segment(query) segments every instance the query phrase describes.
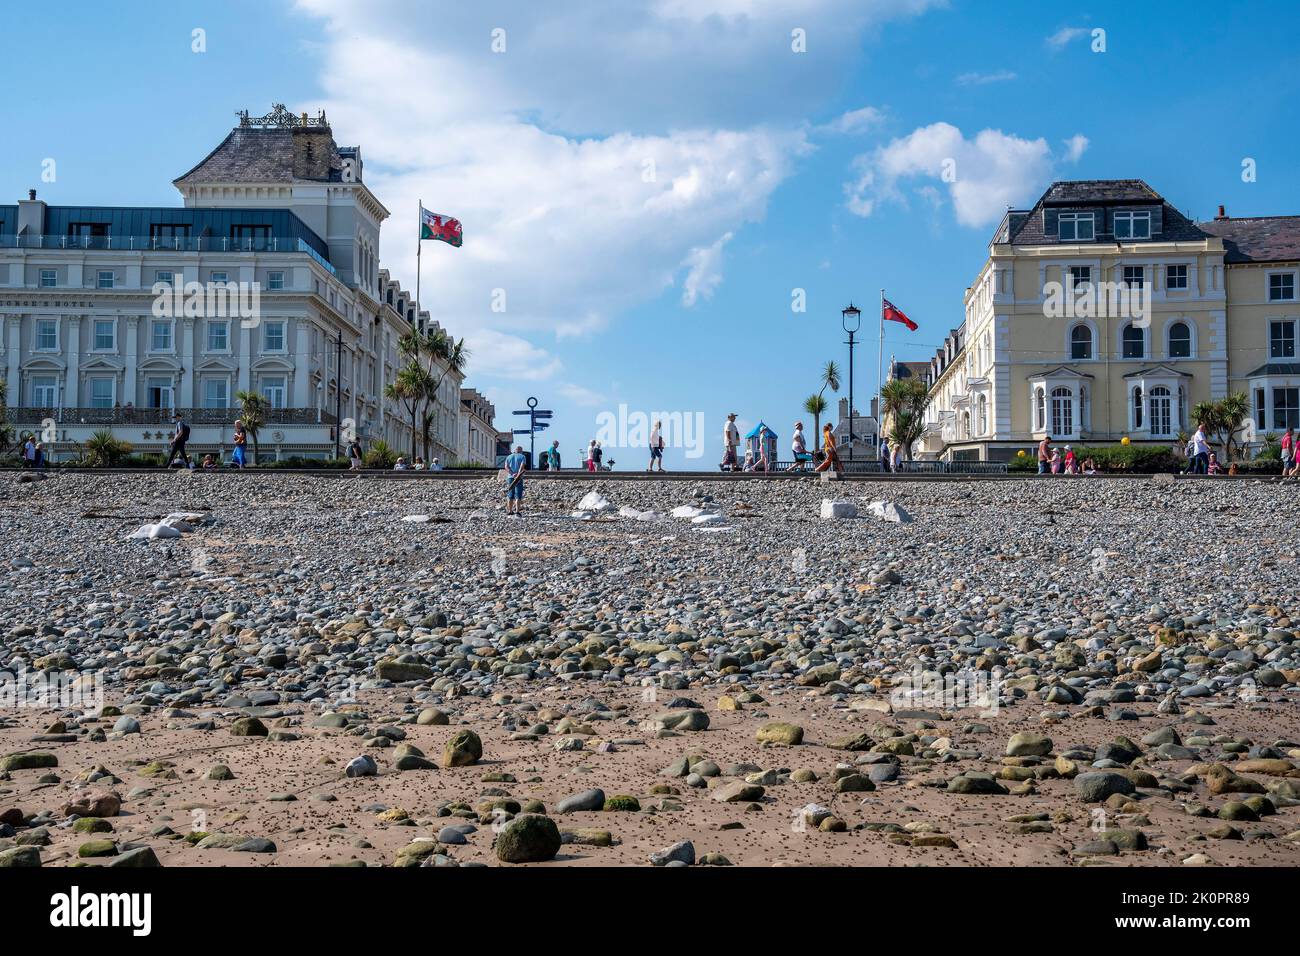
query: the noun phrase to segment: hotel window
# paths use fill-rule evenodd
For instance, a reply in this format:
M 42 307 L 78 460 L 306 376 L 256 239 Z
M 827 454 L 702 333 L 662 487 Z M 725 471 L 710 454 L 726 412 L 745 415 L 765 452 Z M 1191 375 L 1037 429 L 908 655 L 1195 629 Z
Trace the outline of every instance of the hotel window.
M 1094 214 L 1090 212 L 1084 213 L 1062 213 L 1058 215 L 1058 238 L 1063 241 L 1090 240 L 1094 239 Z
M 211 409 L 222 409 L 228 407 L 227 393 L 228 389 L 228 381 L 223 378 L 204 379 L 203 395 L 204 407 Z
M 1093 358 L 1092 330 L 1086 325 L 1077 325 L 1071 330 L 1070 343 L 1070 357 L 1071 361 L 1088 360 Z
M 100 289 L 112 289 L 114 286 L 114 273 L 111 271 L 99 271 L 97 275 L 97 287 Z
M 151 351 L 158 352 L 169 352 L 172 348 L 172 326 L 170 320 L 157 320 L 152 322 L 151 329 Z
M 90 408 L 112 408 L 114 404 L 115 394 L 114 395 L 115 379 L 106 377 L 99 377 L 89 379 L 90 389 Z
M 1142 329 L 1131 322 L 1123 328 L 1122 335 L 1122 357 L 1126 359 L 1140 359 L 1144 357 L 1145 353 L 1144 333 Z
M 1262 388 L 1255 388 L 1255 421 L 1262 424 L 1266 422 L 1266 391 Z
M 94 350 L 112 351 L 115 347 L 115 323 L 111 320 L 94 320 Z
M 229 325 L 228 321 L 209 320 L 207 327 L 208 335 L 208 352 L 224 352 L 229 350 Z
M 185 247 L 191 228 L 189 224 L 150 224 L 150 231 L 151 247 L 156 248 L 180 249 Z
M 264 333 L 263 352 L 283 352 L 285 348 L 285 323 L 281 321 L 263 323 Z
M 1172 433 L 1172 398 L 1170 390 L 1163 386 L 1157 386 L 1150 391 L 1150 431 L 1153 436 L 1166 436 Z
M 1292 387 L 1285 388 L 1274 388 L 1272 392 L 1274 405 L 1274 413 L 1273 428 L 1281 432 L 1288 428 L 1300 428 L 1300 388 Z
M 1082 289 L 1091 283 L 1091 268 L 1088 266 L 1069 266 L 1070 289 Z
M 284 408 L 286 391 L 285 380 L 283 376 L 266 377 L 262 381 L 262 393 L 273 409 Z
M 224 271 L 214 271 L 210 273 L 210 282 L 214 284 L 226 284 L 228 281 L 228 273 Z
M 1123 282 L 1130 289 L 1140 289 L 1144 286 L 1145 278 L 1145 266 L 1123 266 Z
M 57 283 L 57 274 L 55 269 L 41 269 L 39 277 L 39 287 L 48 288 L 56 287 Z
M 1188 266 L 1184 264 L 1182 265 L 1170 265 L 1166 267 L 1166 287 L 1170 290 L 1186 290 L 1188 287 Z
M 1169 328 L 1168 337 L 1168 357 L 1173 358 L 1189 358 L 1191 354 L 1191 332 L 1190 327 L 1187 323 L 1181 321 L 1173 323 Z
M 268 273 L 268 288 L 271 290 L 282 290 L 284 287 L 284 272 L 280 271 L 272 271 Z
M 1052 426 L 1051 433 L 1058 436 L 1067 436 L 1073 434 L 1074 415 L 1073 411 L 1074 405 L 1072 391 L 1066 387 L 1057 387 L 1052 390 L 1051 397 Z
M 1296 354 L 1296 324 L 1294 320 L 1270 321 L 1269 350 L 1269 358 L 1294 358 Z
M 155 283 L 167 285 L 171 286 L 174 282 L 174 273 L 170 271 L 157 271 L 155 274 Z
M 1135 386 L 1132 395 L 1132 408 L 1133 428 L 1137 430 L 1142 428 L 1143 416 L 1143 403 L 1142 388 L 1139 386 Z
M 237 248 L 245 250 L 262 250 L 268 248 L 272 228 L 268 225 L 231 225 L 231 236 L 235 243 Z
M 41 376 L 33 379 L 33 407 L 44 409 L 57 407 L 57 378 L 53 376 Z
M 1295 299 L 1295 273 L 1276 273 L 1269 276 L 1269 301 L 1291 301 Z
M 58 320 L 41 319 L 36 324 L 36 337 L 35 348 L 40 351 L 58 351 Z
M 1151 212 L 1122 211 L 1114 213 L 1114 235 L 1116 239 L 1145 239 L 1150 237 L 1151 231 Z

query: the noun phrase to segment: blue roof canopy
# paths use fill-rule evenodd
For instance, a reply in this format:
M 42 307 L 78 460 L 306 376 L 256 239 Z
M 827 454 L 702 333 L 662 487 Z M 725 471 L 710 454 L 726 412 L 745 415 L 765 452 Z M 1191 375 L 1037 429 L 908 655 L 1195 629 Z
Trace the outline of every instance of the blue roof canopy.
M 749 439 L 758 438 L 762 431 L 766 430 L 773 439 L 778 437 L 775 432 L 762 421 L 760 420 L 758 424 L 744 438 Z

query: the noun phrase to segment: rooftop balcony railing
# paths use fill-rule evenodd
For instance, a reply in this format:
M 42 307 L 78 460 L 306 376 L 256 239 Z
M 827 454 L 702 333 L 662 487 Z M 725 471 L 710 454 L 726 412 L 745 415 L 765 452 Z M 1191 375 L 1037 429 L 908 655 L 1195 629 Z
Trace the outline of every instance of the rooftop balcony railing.
M 165 252 L 231 252 L 306 253 L 334 276 L 338 271 L 315 249 L 300 237 L 256 237 L 234 238 L 210 236 L 132 236 L 0 235 L 0 248 Z
M 239 408 L 204 408 L 182 409 L 139 407 L 96 407 L 74 408 L 8 407 L 5 411 L 5 420 L 12 425 L 38 427 L 48 418 L 60 425 L 128 426 L 141 425 L 157 425 L 172 426 L 177 411 L 190 426 L 232 425 L 243 414 Z M 265 425 L 336 425 L 337 419 L 335 413 L 311 408 L 280 408 L 268 410 L 265 415 Z

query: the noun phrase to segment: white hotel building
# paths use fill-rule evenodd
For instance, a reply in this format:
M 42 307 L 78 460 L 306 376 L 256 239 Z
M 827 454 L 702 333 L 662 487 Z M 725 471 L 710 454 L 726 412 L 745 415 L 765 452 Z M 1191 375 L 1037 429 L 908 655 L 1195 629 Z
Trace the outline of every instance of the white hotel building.
M 50 206 L 31 191 L 27 199 L 0 208 L 0 366 L 9 423 L 19 432 L 45 430 L 50 459 L 70 459 L 94 432 L 108 427 L 142 454 L 166 449 L 173 412 L 179 410 L 192 426 L 191 451 L 229 454 L 239 391 L 259 391 L 273 408 L 258 438 L 262 459 L 332 456 L 337 423 L 353 424 L 364 445 L 379 437 L 409 455 L 411 420 L 383 393 L 404 362 L 397 345 L 404 332 L 431 328 L 430 315 L 378 265 L 379 231 L 389 212 L 365 184 L 359 147 L 337 147 L 325 117 L 294 116 L 280 106 L 260 119 L 241 114 L 240 123 L 204 160 L 174 181 L 185 205 L 153 208 Z M 261 305 L 254 318 L 242 318 L 232 310 L 159 316 L 153 290 L 156 284 L 239 290 L 257 286 Z M 446 374 L 436 405 L 431 454 L 446 463 L 466 458 L 462 375 Z M 476 416 L 492 408 L 485 400 L 474 404 Z

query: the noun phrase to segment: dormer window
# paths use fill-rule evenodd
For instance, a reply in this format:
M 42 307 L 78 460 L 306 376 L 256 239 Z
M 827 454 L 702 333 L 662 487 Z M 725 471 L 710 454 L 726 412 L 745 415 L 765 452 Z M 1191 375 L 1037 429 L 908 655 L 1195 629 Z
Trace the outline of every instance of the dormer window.
M 1094 239 L 1095 216 L 1093 212 L 1061 212 L 1058 218 L 1058 238 L 1063 241 L 1089 241 Z
M 1148 239 L 1151 235 L 1151 215 L 1149 211 L 1119 211 L 1114 214 L 1114 238 L 1119 239 Z

